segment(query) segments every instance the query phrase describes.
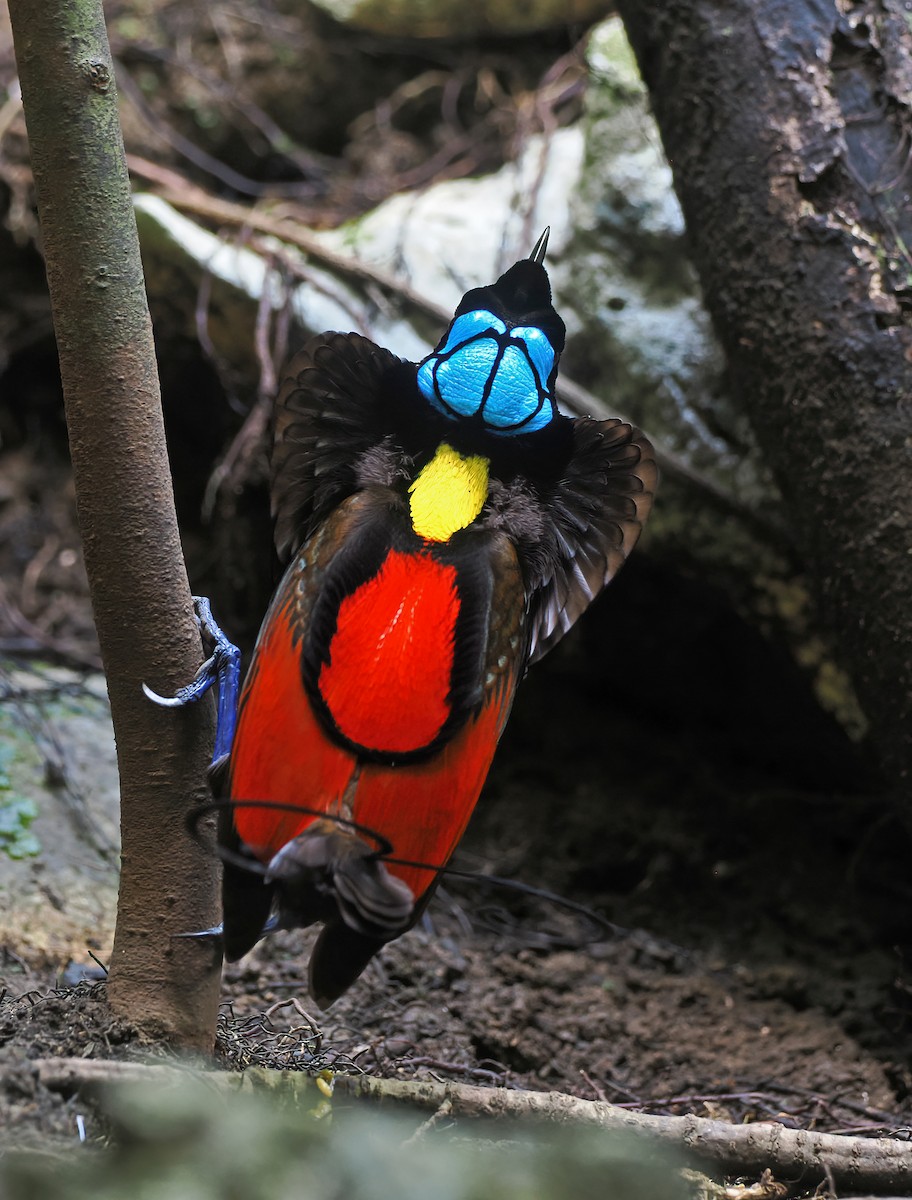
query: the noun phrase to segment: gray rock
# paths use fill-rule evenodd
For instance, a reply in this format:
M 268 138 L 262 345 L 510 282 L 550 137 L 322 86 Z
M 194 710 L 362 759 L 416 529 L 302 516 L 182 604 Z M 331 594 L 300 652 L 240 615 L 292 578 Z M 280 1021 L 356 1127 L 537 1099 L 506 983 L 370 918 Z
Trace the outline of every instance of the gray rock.
M 119 789 L 113 732 L 103 679 L 45 665 L 15 665 L 0 661 L 0 944 L 15 945 L 19 957 L 36 967 L 90 964 L 90 949 L 105 961 L 110 954 L 117 897 L 119 829 Z
M 519 5 L 513 0 L 377 0 L 311 0 L 338 22 L 391 37 L 420 37 L 464 39 L 486 34 L 504 35 L 521 35 L 564 25 L 581 25 L 604 16 L 612 7 L 608 0 L 527 0 Z

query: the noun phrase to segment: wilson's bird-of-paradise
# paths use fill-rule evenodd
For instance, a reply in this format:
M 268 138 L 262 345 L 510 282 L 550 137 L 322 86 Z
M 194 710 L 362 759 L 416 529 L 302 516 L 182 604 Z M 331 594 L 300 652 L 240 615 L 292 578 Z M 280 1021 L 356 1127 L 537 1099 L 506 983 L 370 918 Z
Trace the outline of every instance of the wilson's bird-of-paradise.
M 237 654 L 206 614 L 204 622 L 219 649 L 195 681 L 167 704 L 194 700 L 219 676 L 221 700 L 212 790 L 221 801 L 220 840 L 225 857 L 222 928 L 225 956 L 237 960 L 269 930 L 323 923 L 309 965 L 314 1000 L 325 1007 L 349 987 L 379 948 L 411 927 L 422 913 L 473 812 L 523 672 L 561 638 L 626 560 L 650 511 L 657 479 L 654 451 L 642 433 L 620 420 L 569 419 L 558 411 L 554 388 L 566 330 L 553 305 L 544 259 L 547 232 L 528 259 L 518 261 L 492 285 L 467 292 L 437 347 L 420 364 L 408 363 L 356 333 L 328 333 L 312 338 L 287 365 L 274 407 L 271 492 L 277 550 L 289 563 L 262 625 L 234 718 Z

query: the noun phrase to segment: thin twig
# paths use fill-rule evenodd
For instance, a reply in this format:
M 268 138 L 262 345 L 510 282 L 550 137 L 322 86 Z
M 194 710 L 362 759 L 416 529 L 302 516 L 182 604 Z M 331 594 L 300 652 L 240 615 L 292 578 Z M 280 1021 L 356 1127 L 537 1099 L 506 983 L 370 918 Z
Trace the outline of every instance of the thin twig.
M 437 1110 L 428 1118 L 407 1138 L 402 1143 L 402 1148 L 419 1142 L 443 1120 L 450 1116 L 452 1111 L 452 1106 L 450 1100 L 444 1100 Z
M 175 152 L 202 171 L 238 193 L 254 197 L 267 195 L 278 196 L 312 197 L 318 191 L 313 184 L 305 181 L 291 184 L 265 183 L 250 179 L 209 153 L 158 117 L 147 103 L 140 89 L 120 62 L 115 65 L 118 90 L 127 98 L 137 112 Z
M 319 182 L 340 165 L 340 161 L 307 149 L 300 145 L 239 87 L 236 79 L 224 80 L 217 74 L 202 67 L 196 58 L 185 58 L 166 46 L 161 48 L 133 43 L 129 47 L 130 58 L 165 64 L 189 75 L 215 97 L 222 110 L 233 108 L 266 140 L 272 153 L 280 155 L 297 167 L 308 183 Z M 127 76 L 128 85 L 137 86 L 126 70 L 125 61 L 122 57 L 117 63 L 119 86 Z M 224 51 L 225 43 L 218 30 L 221 15 L 217 9 L 211 9 L 208 14 Z M 142 115 L 161 133 L 165 123 L 148 108 Z M 271 184 L 250 182 L 259 187 L 259 193 L 271 191 Z M 300 185 L 293 182 L 287 186 L 299 189 Z M 229 54 L 225 58 L 230 71 Z M 168 134 L 175 132 L 167 125 Z
M 62 659 L 76 666 L 98 671 L 102 669 L 101 659 L 98 655 L 84 649 L 75 642 L 56 637 L 36 625 L 26 617 L 13 602 L 4 583 L 0 579 L 0 616 L 15 630 L 24 636 L 24 640 L 17 642 L 16 653 L 43 653 Z

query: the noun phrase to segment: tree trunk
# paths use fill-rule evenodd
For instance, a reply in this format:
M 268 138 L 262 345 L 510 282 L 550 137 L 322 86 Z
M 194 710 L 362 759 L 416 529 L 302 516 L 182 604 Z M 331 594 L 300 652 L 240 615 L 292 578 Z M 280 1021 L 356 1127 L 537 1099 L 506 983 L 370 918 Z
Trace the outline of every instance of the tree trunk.
M 27 123 L 61 370 L 85 559 L 112 709 L 121 782 L 123 857 L 120 899 L 108 993 L 112 1008 L 174 1045 L 209 1049 L 213 1041 L 220 975 L 210 947 L 171 935 L 212 923 L 216 912 L 217 861 L 190 841 L 182 825 L 190 803 L 206 796 L 205 769 L 212 728 L 211 705 L 174 712 L 155 708 L 140 692 L 144 680 L 163 692 L 189 681 L 200 662 L 200 649 L 174 511 L 152 338 L 101 0 L 9 0 Z
M 912 182 L 912 34 L 900 0 L 730 0 L 618 0 L 650 94 L 683 208 L 706 300 L 729 357 L 731 376 L 786 498 L 795 532 L 862 701 L 888 779 L 912 814 L 912 327 L 912 211 L 908 199 Z

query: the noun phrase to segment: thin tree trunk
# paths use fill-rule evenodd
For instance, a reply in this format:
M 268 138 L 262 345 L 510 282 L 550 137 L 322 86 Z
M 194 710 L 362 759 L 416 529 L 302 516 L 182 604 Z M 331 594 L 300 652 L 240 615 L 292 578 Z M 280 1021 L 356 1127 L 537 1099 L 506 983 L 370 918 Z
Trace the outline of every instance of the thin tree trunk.
M 164 692 L 190 680 L 200 662 L 200 638 L 195 626 L 174 511 L 152 337 L 119 121 L 112 65 L 100 0 L 9 0 L 27 124 L 63 385 L 81 531 L 95 618 L 108 681 L 121 781 L 123 863 L 119 906 L 108 993 L 113 1008 L 172 1044 L 209 1049 L 213 1041 L 220 971 L 209 947 L 171 935 L 212 923 L 216 910 L 216 861 L 188 839 L 182 824 L 190 803 L 205 796 L 204 774 L 212 724 L 211 707 L 203 704 L 178 712 L 160 710 L 143 698 L 142 681 Z
M 912 262 L 912 117 L 912 36 L 902 0 L 672 0 L 618 0 L 651 97 L 687 222 L 706 300 L 728 354 L 732 379 L 788 502 L 795 531 L 853 677 L 888 777 L 912 813 Z

